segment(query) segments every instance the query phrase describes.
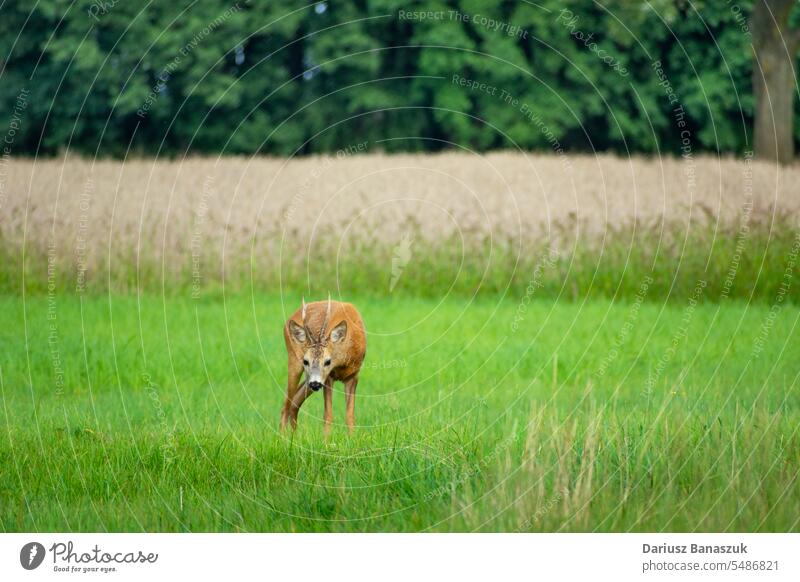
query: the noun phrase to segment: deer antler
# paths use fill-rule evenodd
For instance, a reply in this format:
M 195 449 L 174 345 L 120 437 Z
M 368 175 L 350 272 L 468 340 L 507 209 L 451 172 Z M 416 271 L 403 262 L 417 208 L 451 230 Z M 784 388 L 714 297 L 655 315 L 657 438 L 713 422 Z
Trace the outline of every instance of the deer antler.
M 331 312 L 331 302 L 330 291 L 328 297 L 326 313 L 325 318 L 319 332 L 319 342 L 323 341 L 324 335 L 330 318 Z
M 301 311 L 302 325 L 304 330 L 305 330 L 307 341 L 311 340 L 312 336 L 306 324 L 306 317 L 307 307 L 303 296 L 302 301 L 302 307 Z

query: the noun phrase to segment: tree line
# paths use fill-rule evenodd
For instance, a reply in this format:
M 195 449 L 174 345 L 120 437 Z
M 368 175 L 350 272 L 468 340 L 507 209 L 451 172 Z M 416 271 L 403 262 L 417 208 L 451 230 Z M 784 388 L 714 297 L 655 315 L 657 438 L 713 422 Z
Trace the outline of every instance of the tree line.
M 367 141 L 370 150 L 419 151 L 465 148 L 477 151 L 505 148 L 532 150 L 670 154 L 704 151 L 739 154 L 759 148 L 778 159 L 798 141 L 795 33 L 799 16 L 788 0 L 654 0 L 638 2 L 464 0 L 399 2 L 386 0 L 322 1 L 311 4 L 221 0 L 140 3 L 118 0 L 39 1 L 8 0 L 0 9 L 0 127 L 5 126 L 6 150 L 14 154 L 55 155 L 67 149 L 91 156 L 180 155 L 184 153 L 288 155 L 335 152 Z

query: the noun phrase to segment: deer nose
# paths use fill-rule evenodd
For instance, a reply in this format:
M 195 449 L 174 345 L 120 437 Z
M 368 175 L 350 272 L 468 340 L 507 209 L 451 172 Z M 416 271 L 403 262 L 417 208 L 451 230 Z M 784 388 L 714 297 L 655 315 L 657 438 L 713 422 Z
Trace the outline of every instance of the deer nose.
M 320 390 L 323 386 L 324 385 L 320 382 L 314 381 L 309 383 L 310 388 L 314 391 L 316 391 Z

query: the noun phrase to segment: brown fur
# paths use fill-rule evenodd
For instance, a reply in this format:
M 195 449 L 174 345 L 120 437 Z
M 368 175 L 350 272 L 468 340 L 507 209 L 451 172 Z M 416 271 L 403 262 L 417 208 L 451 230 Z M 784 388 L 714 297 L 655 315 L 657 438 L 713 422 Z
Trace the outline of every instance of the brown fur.
M 324 386 L 324 429 L 327 436 L 333 420 L 332 405 L 332 389 L 334 381 L 341 381 L 345 384 L 346 406 L 346 422 L 351 433 L 354 429 L 355 419 L 354 413 L 355 395 L 359 372 L 366 352 L 366 333 L 360 314 L 352 304 L 328 300 L 306 304 L 295 312 L 284 325 L 284 335 L 288 356 L 288 373 L 287 392 L 281 415 L 281 428 L 290 424 L 292 428 L 296 428 L 299 409 L 313 391 L 309 385 L 310 372 L 316 369 Z M 305 371 L 306 377 L 301 384 L 300 379 Z M 330 366 L 324 365 L 330 359 Z M 344 335 L 340 333 L 346 328 Z

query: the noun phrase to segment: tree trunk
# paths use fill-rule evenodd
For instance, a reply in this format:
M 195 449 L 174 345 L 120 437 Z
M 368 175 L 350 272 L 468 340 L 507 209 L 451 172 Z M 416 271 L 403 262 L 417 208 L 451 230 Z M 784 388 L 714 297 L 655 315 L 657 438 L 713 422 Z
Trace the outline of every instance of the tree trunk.
M 789 28 L 789 16 L 795 0 L 756 0 L 752 20 L 752 38 L 754 54 L 753 81 L 755 100 L 754 140 L 756 157 L 777 161 L 783 164 L 790 163 L 794 157 L 794 97 L 797 85 L 795 64 L 798 42 L 798 32 Z

